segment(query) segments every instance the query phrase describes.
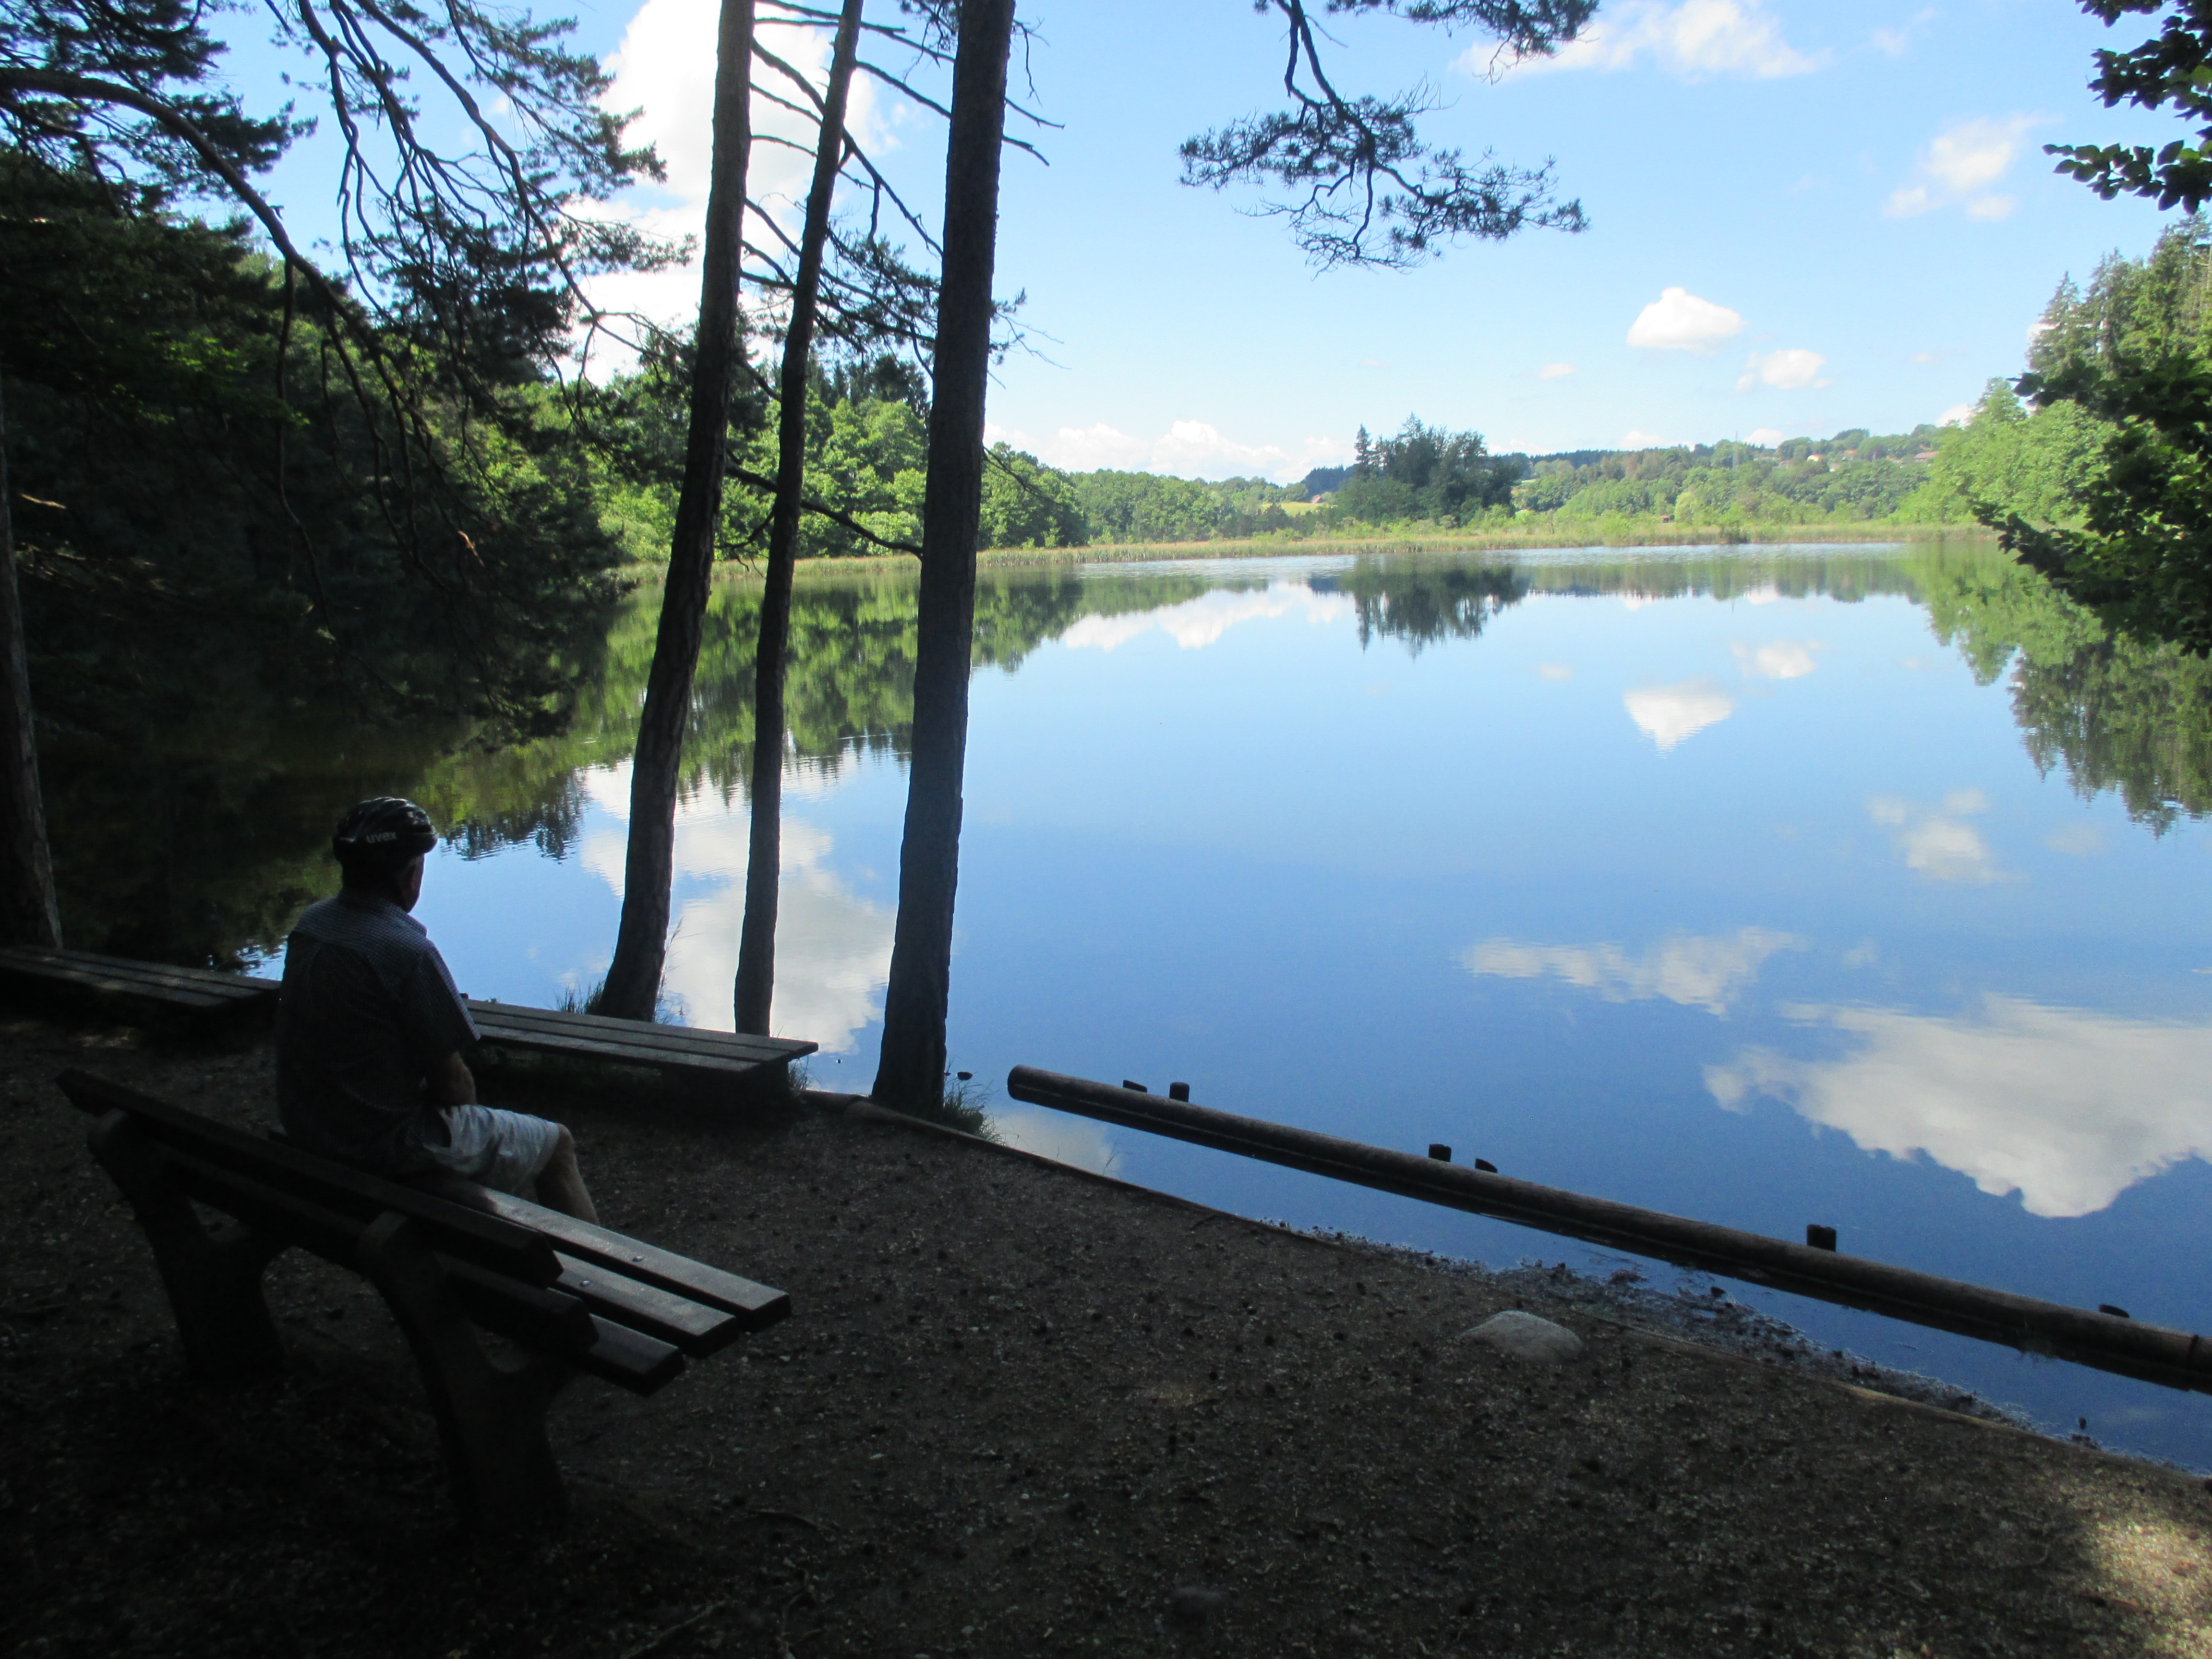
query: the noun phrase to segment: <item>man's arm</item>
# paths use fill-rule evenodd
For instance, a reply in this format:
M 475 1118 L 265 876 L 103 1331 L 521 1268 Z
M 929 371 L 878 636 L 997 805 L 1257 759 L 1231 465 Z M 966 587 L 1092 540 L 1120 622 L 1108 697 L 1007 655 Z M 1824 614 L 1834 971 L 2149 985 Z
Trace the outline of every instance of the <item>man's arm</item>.
M 428 1068 L 428 1091 L 433 1104 L 441 1107 L 476 1103 L 476 1086 L 472 1074 L 459 1051 L 453 1051 Z

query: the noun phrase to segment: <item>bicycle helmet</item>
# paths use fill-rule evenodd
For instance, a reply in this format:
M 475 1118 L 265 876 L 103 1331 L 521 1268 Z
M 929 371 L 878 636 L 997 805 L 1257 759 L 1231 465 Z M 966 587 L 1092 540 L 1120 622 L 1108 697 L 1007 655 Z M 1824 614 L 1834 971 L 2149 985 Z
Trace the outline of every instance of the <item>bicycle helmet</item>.
M 343 816 L 331 839 L 332 852 L 343 869 L 368 872 L 394 869 L 437 846 L 438 838 L 427 811 L 404 798 L 379 797 L 359 802 Z

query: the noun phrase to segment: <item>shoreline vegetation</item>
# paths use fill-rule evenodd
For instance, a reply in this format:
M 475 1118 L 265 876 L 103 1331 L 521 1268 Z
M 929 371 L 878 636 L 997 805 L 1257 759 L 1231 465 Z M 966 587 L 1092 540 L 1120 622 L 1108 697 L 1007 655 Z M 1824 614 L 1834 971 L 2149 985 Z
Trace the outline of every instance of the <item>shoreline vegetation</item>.
M 1251 537 L 1231 540 L 1115 543 L 1074 546 L 991 548 L 978 551 L 979 563 L 1002 567 L 1065 566 L 1119 562 L 1251 561 L 1308 556 L 1604 550 L 1759 548 L 1895 545 L 1952 543 L 1995 548 L 1998 535 L 1978 526 L 1853 522 L 1753 526 L 1677 526 L 1648 520 L 1591 520 L 1586 529 L 1564 529 L 1554 520 L 1539 529 L 1389 533 L 1333 538 Z M 919 559 L 909 553 L 889 552 L 861 555 L 823 555 L 800 559 L 796 568 L 803 574 L 854 574 L 872 569 L 918 569 Z M 717 580 L 758 579 L 761 568 L 751 561 L 727 560 L 715 567 Z M 641 559 L 617 573 L 635 580 L 662 573 L 665 562 Z

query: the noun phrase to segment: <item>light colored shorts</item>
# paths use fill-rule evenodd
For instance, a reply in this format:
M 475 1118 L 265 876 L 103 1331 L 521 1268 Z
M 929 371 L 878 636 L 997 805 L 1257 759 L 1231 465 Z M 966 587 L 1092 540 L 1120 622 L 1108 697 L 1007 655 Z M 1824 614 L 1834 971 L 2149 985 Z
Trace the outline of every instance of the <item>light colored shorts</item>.
M 538 1117 L 477 1104 L 445 1107 L 441 1113 L 451 1135 L 447 1146 L 422 1146 L 421 1154 L 431 1166 L 471 1179 L 493 1189 L 526 1198 L 534 1196 L 534 1185 L 554 1156 L 562 1126 Z

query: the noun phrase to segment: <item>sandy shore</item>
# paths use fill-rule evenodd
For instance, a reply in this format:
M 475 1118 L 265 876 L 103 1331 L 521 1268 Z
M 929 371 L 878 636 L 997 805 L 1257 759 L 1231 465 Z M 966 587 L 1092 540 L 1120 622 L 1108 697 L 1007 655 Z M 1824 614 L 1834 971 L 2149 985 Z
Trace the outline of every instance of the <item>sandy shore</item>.
M 147 1253 L 50 1078 L 76 1063 L 241 1124 L 272 1115 L 268 1054 L 23 1018 L 0 1027 L 0 1646 L 19 1654 L 559 1656 L 1085 1654 L 2066 1656 L 2212 1653 L 2212 1493 L 2182 1474 L 1626 1326 L 1586 1282 L 1477 1270 L 1249 1223 L 941 1133 L 820 1109 L 750 1123 L 612 1085 L 560 1091 L 516 1070 L 485 1092 L 568 1121 L 610 1224 L 791 1291 L 795 1317 L 641 1401 L 586 1381 L 562 1395 L 551 1429 L 574 1499 L 566 1534 L 526 1547 L 473 1545 L 453 1532 L 432 1429 L 391 1322 L 362 1282 L 295 1255 L 271 1270 L 269 1293 L 296 1355 L 289 1376 L 224 1393 L 188 1382 Z M 1587 1352 L 1564 1368 L 1532 1370 L 1462 1339 L 1474 1322 L 1516 1304 L 1574 1328 Z

